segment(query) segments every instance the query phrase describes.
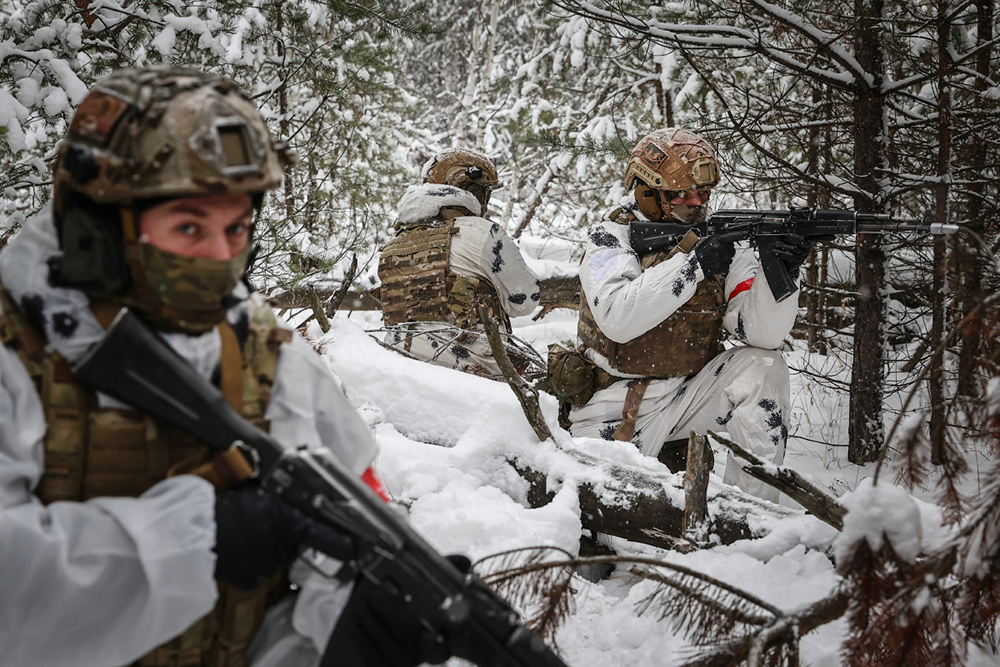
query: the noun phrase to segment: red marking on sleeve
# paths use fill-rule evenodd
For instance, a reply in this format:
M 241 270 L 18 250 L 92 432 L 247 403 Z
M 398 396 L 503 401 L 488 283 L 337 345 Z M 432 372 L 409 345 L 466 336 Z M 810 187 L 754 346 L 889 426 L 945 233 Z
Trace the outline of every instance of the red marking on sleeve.
M 363 474 L 361 478 L 380 498 L 386 502 L 390 502 L 391 499 L 382 480 L 373 467 L 369 467 Z
M 732 300 L 735 296 L 750 289 L 754 279 L 753 277 L 752 277 L 740 283 L 739 283 L 729 295 L 727 300 Z

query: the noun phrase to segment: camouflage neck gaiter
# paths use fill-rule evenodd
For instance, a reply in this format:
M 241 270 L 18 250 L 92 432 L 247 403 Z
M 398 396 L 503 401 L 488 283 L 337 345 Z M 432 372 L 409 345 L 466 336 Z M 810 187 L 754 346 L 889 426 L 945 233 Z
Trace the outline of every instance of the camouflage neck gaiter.
M 230 260 L 219 260 L 181 255 L 160 249 L 148 243 L 140 243 L 143 275 L 147 294 L 154 299 L 141 299 L 140 307 L 150 319 L 162 326 L 191 333 L 200 333 L 212 328 L 222 321 L 229 306 L 227 300 L 245 273 L 249 256 L 252 251 L 252 244 Z
M 691 207 L 683 205 L 676 205 L 670 204 L 670 215 L 674 219 L 688 224 L 698 222 L 705 221 L 707 205 L 703 205 L 698 207 Z

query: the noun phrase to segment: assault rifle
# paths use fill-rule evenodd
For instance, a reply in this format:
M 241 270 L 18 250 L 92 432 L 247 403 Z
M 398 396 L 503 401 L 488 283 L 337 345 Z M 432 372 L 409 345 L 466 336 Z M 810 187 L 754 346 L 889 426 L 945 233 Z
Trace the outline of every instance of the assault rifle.
M 446 635 L 454 654 L 483 667 L 567 667 L 541 639 L 520 623 L 518 614 L 475 576 L 464 573 L 437 552 L 337 458 L 327 453 L 288 449 L 244 419 L 229 406 L 222 394 L 133 314 L 124 308 L 102 341 L 73 369 L 77 380 L 189 432 L 217 451 L 232 457 L 236 452 L 249 464 L 251 480 L 314 519 L 352 537 L 357 553 L 350 565 L 358 574 L 358 584 L 382 587 L 399 596 L 426 627 Z M 366 665 L 352 640 L 352 633 L 337 628 L 335 650 L 323 657 L 323 665 L 359 667 Z
M 713 213 L 706 221 L 694 223 L 632 221 L 629 226 L 631 247 L 640 255 L 676 245 L 688 231 L 693 230 L 702 237 L 745 231 L 746 237 L 758 247 L 762 269 L 776 301 L 781 302 L 796 291 L 795 278 L 788 273 L 786 265 L 774 254 L 774 245 L 786 234 L 796 234 L 816 240 L 828 240 L 837 235 L 904 233 L 935 234 L 949 234 L 958 231 L 959 225 L 910 220 L 894 219 L 890 214 L 872 213 L 861 213 L 849 210 L 826 210 L 807 207 L 793 208 L 786 210 L 720 210 Z

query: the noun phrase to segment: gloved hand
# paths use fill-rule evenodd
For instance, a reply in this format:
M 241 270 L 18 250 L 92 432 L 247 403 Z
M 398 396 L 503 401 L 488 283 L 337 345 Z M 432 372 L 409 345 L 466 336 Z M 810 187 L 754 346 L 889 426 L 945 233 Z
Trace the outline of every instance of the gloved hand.
M 812 240 L 797 234 L 786 234 L 774 246 L 774 255 L 785 264 L 789 274 L 793 280 L 798 277 L 801 266 L 808 257 L 812 244 Z
M 309 518 L 280 499 L 255 487 L 241 487 L 216 493 L 215 516 L 217 529 L 215 550 L 217 557 L 215 575 L 219 580 L 245 590 L 253 590 L 267 579 L 290 566 L 303 550 L 311 547 L 340 560 L 350 560 L 354 554 L 354 547 L 350 538 Z
M 747 231 L 733 231 L 704 239 L 694 249 L 695 253 L 705 275 L 710 276 L 719 274 L 724 276 L 728 273 L 731 263 L 735 255 L 734 243 L 747 239 Z
M 362 578 L 354 586 L 369 589 L 362 592 L 364 598 L 358 608 L 355 629 L 355 642 L 366 667 L 415 667 L 423 663 L 442 664 L 452 655 L 451 647 L 444 636 L 426 628 L 419 622 L 400 597 L 382 588 L 378 588 Z
M 344 610 L 327 646 L 320 667 L 331 667 L 341 664 L 362 664 L 366 667 L 414 667 L 423 663 L 440 664 L 452 657 L 452 649 L 446 637 L 425 627 L 410 610 L 402 598 L 386 588 L 377 586 L 363 576 L 357 578 L 347 606 Z M 446 556 L 457 569 L 466 574 L 471 568 L 471 562 L 465 556 Z

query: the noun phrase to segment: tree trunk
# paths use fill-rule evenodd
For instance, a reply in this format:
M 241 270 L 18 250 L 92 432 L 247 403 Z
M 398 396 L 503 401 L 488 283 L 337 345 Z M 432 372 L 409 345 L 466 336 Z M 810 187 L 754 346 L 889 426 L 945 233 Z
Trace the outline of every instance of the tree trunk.
M 949 219 L 948 203 L 950 190 L 951 134 L 952 111 L 949 80 L 951 63 L 949 51 L 951 24 L 949 17 L 951 9 L 949 0 L 938 0 L 937 6 L 938 34 L 938 149 L 937 174 L 940 179 L 936 189 L 935 217 L 939 222 Z M 931 407 L 930 438 L 932 464 L 941 465 L 945 459 L 945 434 L 944 385 L 942 355 L 932 355 L 928 378 Z M 943 338 L 945 311 L 945 282 L 947 270 L 946 242 L 942 237 L 934 241 L 932 307 L 932 324 L 930 338 L 930 349 L 937 350 Z
M 968 163 L 971 175 L 967 208 L 968 227 L 981 237 L 987 233 L 986 219 L 996 212 L 984 205 L 985 175 L 987 166 L 987 140 L 986 131 L 995 132 L 996 127 L 988 122 L 988 107 L 993 104 L 983 96 L 990 84 L 994 31 L 993 20 L 995 0 L 977 0 L 977 45 L 980 49 L 976 63 L 975 104 L 977 108 L 972 119 L 974 128 L 967 140 Z M 982 283 L 985 259 L 982 250 L 967 237 L 956 239 L 954 257 L 958 283 L 955 300 L 962 314 L 971 312 L 984 298 Z M 984 343 L 979 327 L 974 323 L 962 332 L 959 356 L 958 394 L 975 398 L 980 392 L 978 365 Z
M 825 328 L 826 318 L 826 292 L 816 287 L 825 286 L 827 250 L 814 246 L 811 251 L 803 284 L 809 288 L 806 292 L 806 302 L 807 340 L 809 351 L 825 355 L 827 351 L 826 342 L 822 333 Z M 821 157 L 826 157 L 829 143 L 829 123 L 833 121 L 831 105 L 823 99 L 823 90 L 817 87 L 813 89 L 812 102 L 817 110 L 822 109 L 827 124 L 822 127 L 817 124 L 809 131 L 808 162 L 807 173 L 814 175 L 820 173 L 827 160 L 823 159 L 821 167 Z M 829 204 L 828 192 L 817 186 L 810 186 L 807 198 L 807 206 L 815 208 L 827 208 Z
M 689 438 L 687 450 L 687 466 L 684 479 L 685 501 L 685 510 L 682 528 L 684 537 L 693 544 L 701 546 L 707 544 L 711 526 L 707 501 L 707 490 L 714 457 L 708 443 L 707 437 L 692 431 Z
M 856 245 L 856 267 L 857 293 L 855 307 L 855 327 L 849 422 L 849 461 L 860 464 L 875 461 L 885 441 L 882 408 L 884 375 L 885 317 L 883 290 L 885 273 L 884 254 L 879 236 L 858 234 Z M 871 75 L 872 82 L 857 80 L 854 85 L 854 138 L 855 170 L 861 192 L 854 197 L 856 210 L 863 212 L 881 212 L 884 205 L 880 193 L 879 177 L 886 157 L 886 142 L 884 132 L 885 95 L 882 89 L 882 54 L 880 45 L 883 28 L 883 0 L 855 0 L 855 36 L 856 58 L 863 69 Z
M 663 69 L 663 61 L 660 59 L 656 61 L 655 71 L 656 77 L 654 83 L 654 87 L 656 95 L 656 101 L 664 127 L 675 127 L 673 107 L 673 100 L 670 89 L 664 87 L 662 79 Z
M 491 10 L 486 53 L 482 76 L 480 83 L 477 126 L 475 147 L 477 151 L 483 151 L 486 125 L 486 103 L 489 87 L 496 42 L 499 8 L 500 0 L 493 0 Z
M 471 46 L 466 56 L 468 70 L 465 88 L 461 102 L 461 112 L 456 116 L 453 137 L 453 145 L 457 147 L 465 147 L 469 131 L 469 114 L 473 104 L 479 64 L 480 48 L 482 25 L 482 12 L 477 2 L 476 9 L 476 16 L 473 27 Z

